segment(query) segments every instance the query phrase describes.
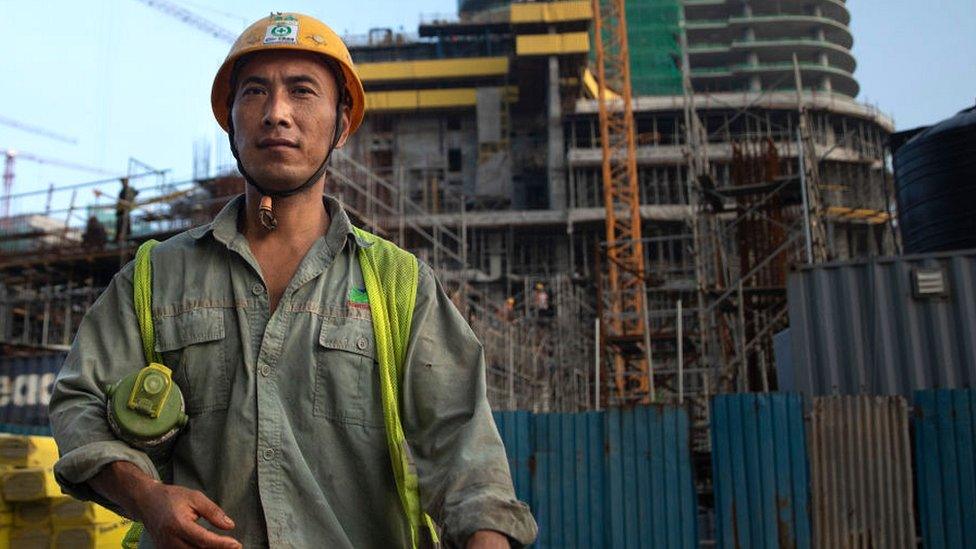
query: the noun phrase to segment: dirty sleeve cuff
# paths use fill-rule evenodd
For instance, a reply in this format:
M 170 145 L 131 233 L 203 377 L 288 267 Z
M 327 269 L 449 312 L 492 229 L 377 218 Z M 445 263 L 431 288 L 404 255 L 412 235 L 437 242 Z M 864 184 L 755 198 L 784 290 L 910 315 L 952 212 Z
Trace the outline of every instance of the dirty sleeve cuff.
M 447 509 L 443 524 L 446 537 L 454 544 L 462 548 L 471 535 L 480 530 L 491 530 L 499 532 L 509 537 L 514 546 L 519 547 L 529 545 L 536 539 L 537 527 L 526 504 L 515 499 L 504 499 L 488 490 L 468 497 Z
M 104 497 L 90 487 L 88 481 L 109 464 L 116 461 L 126 461 L 135 465 L 146 474 L 156 480 L 160 479 L 158 472 L 148 455 L 120 441 L 98 441 L 81 446 L 68 452 L 57 461 L 54 467 L 55 478 L 65 493 L 81 500 L 92 501 L 122 515 L 123 511 L 118 505 Z

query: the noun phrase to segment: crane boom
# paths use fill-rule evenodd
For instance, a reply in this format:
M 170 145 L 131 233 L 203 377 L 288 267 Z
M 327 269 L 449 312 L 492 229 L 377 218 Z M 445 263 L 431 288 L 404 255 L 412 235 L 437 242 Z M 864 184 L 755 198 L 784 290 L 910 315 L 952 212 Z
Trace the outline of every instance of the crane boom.
M 46 137 L 69 144 L 77 144 L 77 139 L 67 136 L 39 127 L 31 125 L 6 117 L 0 116 L 0 124 L 27 132 Z
M 167 0 L 136 0 L 148 6 L 158 10 L 180 21 L 207 33 L 216 38 L 226 42 L 232 43 L 236 40 L 237 35 L 206 19 L 186 9 Z
M 65 161 L 42 157 L 9 149 L 0 149 L 0 154 L 5 160 L 3 179 L 3 194 L 0 200 L 0 218 L 8 218 L 10 210 L 10 200 L 14 179 L 14 167 L 16 159 L 20 159 L 40 164 L 49 165 L 75 170 L 113 176 L 117 174 L 103 169 Z
M 8 158 L 15 158 L 19 160 L 24 160 L 35 163 L 54 166 L 102 175 L 115 176 L 117 173 L 100 168 L 61 160 L 38 156 L 33 154 L 9 149 L 0 149 L 0 154 Z
M 646 321 L 646 287 L 636 159 L 636 147 L 625 4 L 625 0 L 592 0 L 595 27 L 594 44 L 596 48 L 599 116 L 602 151 L 602 177 L 606 219 L 607 284 L 604 293 L 607 298 L 610 314 L 606 314 L 604 346 L 610 356 L 609 367 L 615 390 L 611 398 L 621 404 L 647 403 L 654 398 L 653 376 L 651 370 L 651 352 Z

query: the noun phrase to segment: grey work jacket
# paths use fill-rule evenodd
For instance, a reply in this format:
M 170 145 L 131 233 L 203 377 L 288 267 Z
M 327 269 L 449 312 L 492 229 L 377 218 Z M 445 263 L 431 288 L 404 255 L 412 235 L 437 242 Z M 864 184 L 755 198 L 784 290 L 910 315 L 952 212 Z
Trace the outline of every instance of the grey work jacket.
M 106 422 L 104 387 L 145 365 L 132 298 L 133 264 L 126 265 L 86 315 L 56 382 L 50 406 L 51 423 L 62 455 L 54 470 L 67 493 L 114 507 L 89 488 L 86 482 L 111 461 L 125 460 L 163 481 L 203 491 L 236 521 L 232 535 L 249 547 L 392 547 L 407 544 L 408 531 L 394 482 L 384 427 L 371 317 L 356 253 L 362 245 L 338 201 L 325 197 L 325 205 L 332 217 L 328 232 L 315 243 L 301 263 L 273 315 L 259 267 L 237 225 L 244 197 L 237 197 L 210 223 L 171 238 L 153 250 L 153 314 L 157 348 L 184 394 L 190 421 L 164 460 L 156 460 L 116 439 Z M 442 528 L 446 541 L 461 544 L 477 529 L 497 530 L 525 545 L 533 541 L 537 529 L 526 505 L 515 499 L 506 457 L 486 399 L 485 364 L 481 345 L 426 265 L 421 263 L 417 298 L 400 396 L 402 425 L 419 475 L 422 506 Z

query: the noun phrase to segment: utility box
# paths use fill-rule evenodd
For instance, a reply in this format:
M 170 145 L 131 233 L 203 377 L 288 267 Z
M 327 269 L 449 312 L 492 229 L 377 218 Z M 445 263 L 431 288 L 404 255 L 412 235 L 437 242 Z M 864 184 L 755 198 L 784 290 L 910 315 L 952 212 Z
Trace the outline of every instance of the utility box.
M 789 338 L 790 352 L 787 360 L 777 352 L 777 367 L 781 390 L 802 392 L 808 395 L 855 394 L 911 395 L 917 389 L 976 387 L 976 250 L 960 251 L 870 259 L 862 261 L 835 263 L 800 268 L 788 276 L 789 331 L 777 336 Z

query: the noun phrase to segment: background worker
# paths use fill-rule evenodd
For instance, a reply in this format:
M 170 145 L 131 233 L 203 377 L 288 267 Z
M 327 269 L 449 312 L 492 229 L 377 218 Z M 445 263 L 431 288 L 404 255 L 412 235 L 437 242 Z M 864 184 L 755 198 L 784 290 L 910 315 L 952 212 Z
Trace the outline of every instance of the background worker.
M 131 186 L 127 177 L 121 179 L 122 186 L 120 190 L 116 204 L 116 209 L 115 242 L 122 242 L 130 236 L 131 230 L 131 212 L 135 204 L 135 198 L 139 192 Z
M 104 504 L 146 524 L 142 544 L 171 547 L 390 547 L 414 545 L 413 523 L 394 475 L 380 380 L 373 319 L 357 254 L 382 244 L 355 231 L 338 201 L 324 195 L 328 157 L 361 125 L 365 97 L 348 52 L 337 35 L 321 22 L 301 14 L 273 14 L 245 29 L 215 77 L 212 99 L 216 119 L 228 132 L 240 172 L 249 183 L 245 195 L 232 200 L 211 223 L 173 237 L 153 250 L 152 300 L 156 345 L 185 397 L 189 424 L 164 454 L 151 456 L 117 439 L 106 420 L 104 386 L 145 366 L 133 300 L 133 267 L 127 265 L 88 312 L 56 383 L 49 411 L 62 456 L 54 472 L 66 492 Z M 419 505 L 435 520 L 447 545 L 487 548 L 532 543 L 537 529 L 527 507 L 515 499 L 505 454 L 485 397 L 485 364 L 481 346 L 426 265 L 421 264 L 408 344 L 397 394 L 399 419 L 419 488 Z

